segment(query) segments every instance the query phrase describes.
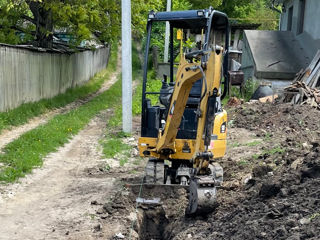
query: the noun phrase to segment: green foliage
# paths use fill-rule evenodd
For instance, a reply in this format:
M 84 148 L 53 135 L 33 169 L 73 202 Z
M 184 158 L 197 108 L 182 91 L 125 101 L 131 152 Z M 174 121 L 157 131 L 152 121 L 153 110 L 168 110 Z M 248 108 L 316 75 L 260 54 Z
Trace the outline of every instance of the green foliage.
M 249 162 L 245 160 L 240 160 L 238 163 L 238 165 L 242 166 L 246 166 L 249 165 Z
M 135 94 L 133 95 L 132 108 L 133 115 L 135 116 L 141 113 L 142 109 L 141 105 L 142 103 L 141 104 L 142 98 L 142 82 L 140 82 L 137 87 L 135 91 Z
M 318 213 L 315 213 L 309 217 L 310 221 L 316 220 L 315 219 L 320 217 L 320 212 L 316 212 Z
M 223 1 L 224 0 L 194 0 L 190 1 L 192 4 L 193 9 L 204 9 L 210 7 L 208 6 L 212 6 L 215 10 L 216 9 L 221 6 L 221 5 Z M 230 3 L 230 0 L 229 1 Z
M 68 89 L 65 93 L 57 95 L 56 97 L 49 99 L 44 99 L 37 102 L 31 103 L 27 103 L 23 104 L 17 108 L 4 112 L 0 112 L 0 132 L 5 129 L 15 126 L 21 125 L 27 122 L 32 118 L 40 115 L 50 110 L 57 108 L 62 107 L 78 99 L 84 98 L 91 93 L 96 92 L 101 86 L 105 80 L 109 78 L 112 73 L 116 70 L 117 58 L 117 51 L 118 49 L 116 44 L 114 44 L 111 50 L 111 54 L 107 69 L 98 74 L 87 83 L 85 85 L 74 88 Z
M 120 0 L 95 0 L 87 1 L 81 0 L 77 1 L 71 0 L 54 0 L 46 1 L 34 0 L 44 9 L 52 13 L 53 29 L 57 30 L 62 29 L 73 36 L 73 44 L 76 45 L 85 40 L 91 40 L 95 33 L 101 41 L 111 42 L 118 38 L 120 33 L 120 29 L 121 5 Z M 269 8 L 270 1 L 266 0 L 183 0 L 172 2 L 172 10 L 178 10 L 201 9 L 211 6 L 228 14 L 228 16 L 235 19 L 240 22 L 261 23 L 261 29 L 277 29 L 279 14 Z M 0 42 L 10 43 L 15 44 L 23 42 L 35 40 L 36 22 L 29 19 L 35 19 L 30 8 L 30 1 L 26 0 L 16 1 L 0 0 L 0 13 L 1 17 L 0 22 L 1 27 L 0 34 Z M 145 32 L 145 28 L 147 20 L 147 15 L 150 10 L 159 11 L 165 11 L 166 7 L 166 1 L 160 0 L 132 0 L 132 28 L 133 34 L 136 38 L 140 38 Z M 52 34 L 51 30 L 41 27 L 40 30 L 47 34 Z M 23 35 L 16 35 L 17 31 L 23 32 Z M 159 41 L 164 38 L 160 36 Z M 159 43 L 154 45 L 160 46 Z
M 219 10 L 225 12 L 231 19 L 241 23 L 256 23 L 261 24 L 260 29 L 276 30 L 278 26 L 279 13 L 276 12 L 270 9 L 270 0 L 223 0 L 222 5 L 218 7 Z
M 142 67 L 137 46 L 138 45 L 134 42 L 133 41 L 132 48 L 132 66 L 133 80 L 137 81 L 139 83 L 138 84 L 133 94 L 132 108 L 132 112 L 134 116 L 138 115 L 141 111 L 142 88 L 142 81 L 141 77 L 142 73 L 141 74 Z M 120 125 L 121 125 L 122 117 L 122 106 L 119 107 L 119 105 L 117 102 L 117 107 L 115 107 L 114 115 L 109 119 L 108 124 L 111 127 L 116 127 Z
M 140 38 L 145 32 L 147 21 L 148 14 L 151 10 L 158 11 L 165 11 L 165 2 L 161 0 L 134 0 L 130 3 L 132 3 L 132 28 L 134 36 L 138 37 Z
M 173 11 L 184 10 L 188 10 L 193 9 L 193 4 L 188 0 L 181 0 L 177 1 L 173 1 L 172 4 L 172 9 Z
M 255 141 L 247 143 L 246 145 L 250 147 L 256 146 L 262 143 L 261 141 L 257 140 L 255 140 Z
M 105 141 L 104 141 L 102 145 L 103 147 L 103 152 L 106 158 L 111 158 L 115 157 L 116 154 L 125 151 L 129 151 L 132 147 L 126 144 L 124 144 L 121 138 L 110 138 Z
M 246 80 L 245 84 L 244 85 L 244 97 L 245 101 L 249 101 L 251 98 L 253 94 L 259 86 L 259 82 L 257 81 L 255 81 L 250 78 L 251 79 Z
M 32 32 L 38 25 L 38 30 L 47 35 L 52 34 L 51 30 L 45 27 L 53 25 L 53 29 L 65 31 L 73 37 L 73 45 L 78 45 L 82 40 L 92 40 L 95 33 L 102 42 L 111 42 L 119 36 L 120 32 L 120 0 L 96 0 L 86 1 L 82 0 L 76 1 L 70 0 L 44 1 L 36 0 L 32 1 L 26 0 L 20 1 L 1 1 L 2 6 L 0 11 L 1 15 L 0 23 L 1 27 L 0 41 L 13 44 L 21 42 L 29 38 L 36 40 L 36 35 Z M 40 24 L 37 20 L 38 16 L 33 15 L 32 7 L 31 3 L 37 3 L 40 8 L 52 14 L 52 19 L 44 19 L 44 16 L 38 17 L 47 23 L 47 26 L 39 25 Z M 22 38 L 15 34 L 18 30 L 29 36 Z
M 278 153 L 281 154 L 285 152 L 286 150 L 286 149 L 279 147 L 281 146 L 278 146 L 274 147 L 272 149 L 266 150 L 262 153 L 266 154 L 273 155 Z
M 251 79 L 247 79 L 243 87 L 243 93 L 241 93 L 239 88 L 234 86 L 232 86 L 230 90 L 231 92 L 231 96 L 239 98 L 243 98 L 245 101 L 249 101 L 251 98 L 254 92 L 255 92 L 259 85 L 259 83 L 258 81 L 254 81 Z M 230 98 L 227 98 L 223 100 L 223 104 L 227 103 L 229 99 Z

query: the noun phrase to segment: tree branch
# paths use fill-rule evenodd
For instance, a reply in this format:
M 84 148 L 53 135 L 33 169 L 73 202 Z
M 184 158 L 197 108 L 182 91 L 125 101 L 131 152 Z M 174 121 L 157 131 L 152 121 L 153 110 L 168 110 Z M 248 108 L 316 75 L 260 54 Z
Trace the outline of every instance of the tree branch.
M 31 34 L 29 33 L 31 32 L 26 29 L 19 26 L 11 26 L 8 28 L 15 30 L 26 33 L 28 33 Z M 4 28 L 4 26 L 2 25 L 0 25 L 0 28 Z
M 30 17 L 26 15 L 24 15 L 21 17 L 28 21 L 34 24 L 36 24 L 36 20 L 35 19 Z

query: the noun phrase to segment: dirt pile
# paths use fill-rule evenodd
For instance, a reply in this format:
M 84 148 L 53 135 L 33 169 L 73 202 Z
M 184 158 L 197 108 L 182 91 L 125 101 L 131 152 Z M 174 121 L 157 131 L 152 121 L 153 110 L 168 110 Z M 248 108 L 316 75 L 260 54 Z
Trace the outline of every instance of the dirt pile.
M 126 238 L 137 239 L 173 239 L 177 240 L 196 239 L 319 239 L 320 231 L 320 112 L 308 106 L 293 106 L 286 104 L 264 104 L 257 103 L 241 105 L 229 110 L 229 139 L 227 155 L 221 161 L 224 171 L 224 184 L 218 191 L 218 205 L 214 212 L 206 216 L 186 218 L 184 212 L 187 203 L 186 190 L 172 187 L 144 187 L 140 193 L 140 186 L 141 178 L 121 179 L 125 187 L 97 212 L 102 224 L 102 229 L 106 229 L 112 222 L 117 221 L 123 225 L 121 232 Z M 149 205 L 139 205 L 136 212 L 136 200 L 139 196 L 146 199 L 161 198 L 161 204 Z M 114 239 L 118 239 L 114 234 Z
M 246 104 L 232 110 L 230 123 L 237 128 L 245 128 L 255 133 L 257 137 L 263 137 L 263 152 L 244 166 L 238 162 L 234 161 L 235 156 L 227 156 L 222 162 L 225 172 L 225 187 L 219 190 L 219 205 L 214 213 L 210 215 L 205 219 L 180 219 L 179 224 L 173 224 L 174 228 L 174 239 L 187 239 L 188 236 L 196 239 L 319 239 L 320 231 L 320 149 L 319 144 L 320 112 L 308 106 L 295 106 L 284 104 L 277 105 L 269 104 Z M 242 184 L 233 185 L 229 184 L 235 179 L 234 174 L 241 172 L 246 173 L 248 169 L 252 172 Z
M 287 138 L 289 141 L 298 143 L 305 142 L 311 142 L 320 139 L 320 111 L 310 106 L 295 105 L 287 104 L 262 104 L 256 103 L 254 104 L 245 104 L 231 111 L 232 124 L 239 128 L 245 128 L 264 136 L 269 133 L 269 137 L 283 138 Z

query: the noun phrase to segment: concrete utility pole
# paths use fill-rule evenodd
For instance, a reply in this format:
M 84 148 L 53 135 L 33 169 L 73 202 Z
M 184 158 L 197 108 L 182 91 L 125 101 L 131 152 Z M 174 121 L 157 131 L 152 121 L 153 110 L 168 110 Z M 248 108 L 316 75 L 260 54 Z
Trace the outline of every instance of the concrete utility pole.
M 122 24 L 122 119 L 123 131 L 126 133 L 132 133 L 132 59 L 131 36 L 131 0 L 121 0 Z
M 168 55 L 169 45 L 169 41 L 170 27 L 169 22 L 166 22 L 166 28 L 165 37 L 165 41 L 164 58 L 164 63 L 167 63 L 168 61 Z M 167 0 L 167 11 L 171 11 L 171 0 Z

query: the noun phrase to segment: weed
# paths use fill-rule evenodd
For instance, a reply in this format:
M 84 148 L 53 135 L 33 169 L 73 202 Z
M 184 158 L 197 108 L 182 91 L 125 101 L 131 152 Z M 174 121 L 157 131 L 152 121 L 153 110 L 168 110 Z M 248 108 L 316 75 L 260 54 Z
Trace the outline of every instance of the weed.
M 120 161 L 120 166 L 123 167 L 127 162 L 128 164 L 128 158 L 121 158 Z
M 135 161 L 132 163 L 135 165 L 139 165 L 143 159 L 144 158 L 138 157 L 137 157 Z
M 228 126 L 228 127 L 233 128 L 235 126 L 234 121 L 234 119 L 231 119 L 231 120 L 227 122 Z
M 232 97 L 243 98 L 246 102 L 250 100 L 253 94 L 258 87 L 260 82 L 249 79 L 247 80 L 246 80 L 243 86 L 243 92 L 241 93 L 239 88 L 232 86 L 230 90 L 228 90 L 232 93 L 230 94 Z M 227 96 L 224 100 L 223 98 L 222 104 L 226 104 L 228 102 L 229 98 L 229 96 Z
M 309 219 L 311 220 L 309 221 L 311 221 L 319 217 L 320 217 L 320 212 L 316 213 L 313 213 L 315 214 L 311 215 Z
M 241 144 L 237 142 L 233 143 L 229 146 L 233 148 L 241 146 Z
M 251 98 L 254 92 L 255 92 L 259 85 L 259 82 L 257 81 L 252 80 L 254 79 L 249 79 L 245 81 L 244 88 L 244 97 L 245 101 L 249 101 Z
M 123 143 L 122 139 L 120 138 L 110 138 L 103 142 L 102 147 L 103 145 L 103 152 L 106 158 L 114 158 L 117 153 L 130 150 L 132 148 L 128 145 Z
M 264 137 L 264 140 L 268 141 L 271 140 L 272 133 L 267 132 Z
M 261 141 L 255 140 L 255 141 L 247 143 L 246 146 L 251 147 L 256 146 L 262 143 Z
M 105 171 L 110 171 L 111 167 L 109 164 L 106 164 L 105 169 Z
M 249 164 L 248 161 L 244 160 L 240 160 L 238 163 L 238 165 L 243 166 L 245 166 Z
M 261 155 L 259 154 L 254 154 L 251 156 L 253 158 L 251 159 L 258 160 Z
M 264 154 L 274 155 L 275 154 L 280 153 L 280 154 L 285 152 L 286 151 L 285 149 L 280 147 L 281 146 L 277 146 L 271 149 L 267 150 L 266 151 L 265 149 Z

